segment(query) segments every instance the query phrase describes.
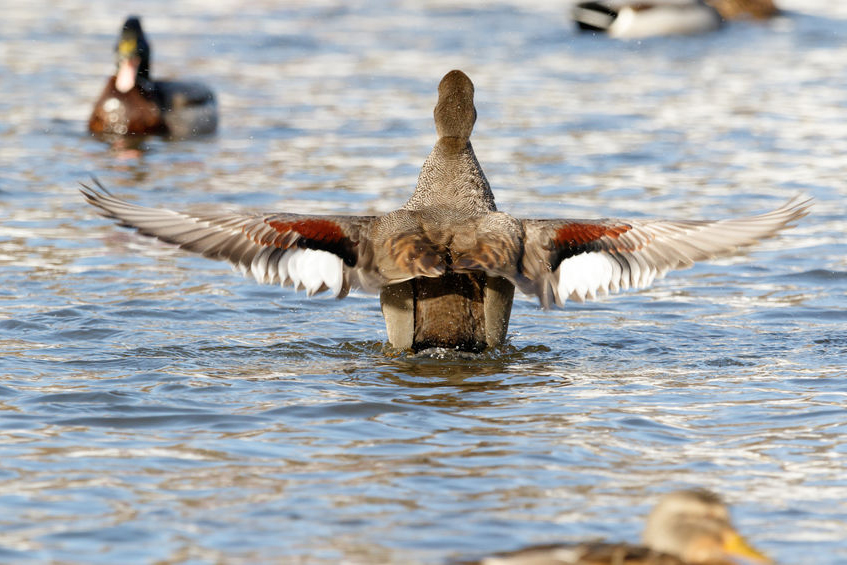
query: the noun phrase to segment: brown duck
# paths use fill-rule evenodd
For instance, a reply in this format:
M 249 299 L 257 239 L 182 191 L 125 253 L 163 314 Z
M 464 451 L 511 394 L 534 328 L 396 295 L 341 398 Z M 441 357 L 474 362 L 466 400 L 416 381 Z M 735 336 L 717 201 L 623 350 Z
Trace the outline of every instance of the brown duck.
M 542 306 L 561 305 L 568 298 L 581 300 L 621 289 L 645 287 L 671 269 L 690 266 L 693 262 L 734 252 L 739 247 L 772 235 L 806 213 L 808 203 L 793 201 L 774 211 L 748 218 L 716 221 L 650 221 L 547 219 L 517 219 L 496 209 L 494 197 L 469 140 L 476 116 L 473 100 L 474 88 L 468 77 L 458 70 L 449 72 L 440 83 L 434 115 L 438 139 L 421 170 L 416 189 L 404 207 L 381 216 L 325 216 L 282 213 L 228 213 L 196 214 L 142 207 L 119 199 L 106 192 L 85 187 L 83 194 L 102 214 L 138 231 L 214 259 L 226 260 L 263 283 L 290 284 L 311 294 L 327 290 L 342 298 L 351 289 L 379 292 L 389 340 L 395 348 L 418 351 L 435 347 L 477 352 L 503 343 L 507 332 L 515 286 L 540 300 Z
M 593 543 L 537 546 L 489 557 L 473 563 L 477 565 L 701 565 L 764 564 L 773 562 L 749 545 L 731 524 L 729 510 L 717 495 L 703 490 L 686 490 L 669 493 L 663 497 L 649 515 L 643 537 L 643 545 L 619 543 Z
M 213 133 L 217 125 L 217 110 L 215 98 L 211 90 L 202 84 L 191 82 L 155 81 L 150 78 L 150 47 L 143 31 L 138 17 L 130 16 L 124 23 L 115 49 L 117 69 L 115 73 L 108 81 L 89 118 L 89 131 L 95 134 L 124 136 L 165 135 L 177 138 L 182 138 Z

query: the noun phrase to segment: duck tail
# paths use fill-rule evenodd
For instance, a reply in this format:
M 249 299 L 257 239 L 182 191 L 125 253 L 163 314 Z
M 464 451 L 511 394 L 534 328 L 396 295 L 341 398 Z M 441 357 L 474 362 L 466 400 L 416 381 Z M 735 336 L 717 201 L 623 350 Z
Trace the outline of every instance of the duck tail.
M 572 16 L 579 29 L 583 31 L 606 31 L 617 17 L 618 12 L 605 3 L 593 1 L 579 3 L 575 5 L 572 10 Z

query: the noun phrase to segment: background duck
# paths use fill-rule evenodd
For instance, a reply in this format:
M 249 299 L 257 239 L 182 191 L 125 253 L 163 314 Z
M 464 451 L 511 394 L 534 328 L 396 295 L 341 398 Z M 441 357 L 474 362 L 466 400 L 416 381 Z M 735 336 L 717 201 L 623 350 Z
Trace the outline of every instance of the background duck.
M 734 563 L 763 564 L 773 562 L 748 544 L 732 525 L 728 508 L 716 494 L 703 490 L 684 490 L 670 493 L 661 498 L 648 517 L 643 535 L 643 545 L 619 543 L 587 543 L 572 545 L 555 545 L 537 546 L 485 558 L 475 565 L 730 565 Z
M 636 39 L 656 36 L 677 35 L 689 35 L 713 31 L 721 27 L 724 21 L 743 18 L 763 19 L 778 15 L 778 10 L 771 0 L 664 0 L 656 2 L 611 2 L 593 1 L 580 3 L 573 7 L 572 16 L 580 30 L 606 32 L 609 36 L 621 39 Z
M 342 298 L 352 287 L 379 293 L 390 343 L 396 348 L 418 351 L 435 347 L 477 352 L 504 343 L 516 285 L 526 294 L 537 296 L 542 306 L 562 305 L 567 298 L 581 300 L 621 289 L 647 286 L 670 270 L 691 265 L 695 261 L 732 253 L 739 247 L 772 235 L 806 213 L 808 203 L 793 201 L 774 211 L 754 217 L 717 221 L 518 219 L 497 210 L 492 191 L 469 140 L 476 120 L 473 83 L 462 71 L 450 71 L 440 82 L 434 116 L 438 139 L 421 170 L 415 191 L 404 207 L 380 216 L 334 216 L 300 215 L 283 212 L 196 214 L 141 207 L 88 187 L 82 193 L 102 214 L 138 231 L 214 259 L 225 260 L 264 283 L 291 284 L 312 293 L 328 290 Z
M 98 134 L 127 136 L 156 134 L 182 138 L 213 133 L 217 126 L 217 107 L 214 95 L 210 89 L 202 84 L 193 82 L 155 81 L 150 78 L 150 46 L 144 34 L 139 17 L 131 16 L 124 23 L 115 50 L 117 71 L 108 81 L 95 106 L 89 121 L 89 131 Z

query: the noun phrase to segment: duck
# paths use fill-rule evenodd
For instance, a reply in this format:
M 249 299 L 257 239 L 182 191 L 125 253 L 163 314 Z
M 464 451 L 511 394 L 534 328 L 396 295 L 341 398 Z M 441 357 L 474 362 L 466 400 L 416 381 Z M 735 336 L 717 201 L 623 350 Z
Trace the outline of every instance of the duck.
M 192 82 L 151 80 L 150 75 L 151 47 L 144 34 L 139 16 L 129 16 L 123 24 L 115 49 L 116 65 L 115 74 L 109 78 L 93 109 L 87 126 L 91 134 L 103 136 L 136 136 L 159 135 L 180 139 L 214 133 L 217 127 L 217 103 L 213 92 L 204 84 Z
M 535 546 L 487 557 L 464 565 L 696 565 L 769 564 L 774 562 L 749 544 L 732 525 L 728 506 L 713 492 L 702 489 L 690 489 L 670 492 L 662 497 L 647 517 L 642 545 L 623 543 L 595 542 Z
M 696 261 L 727 255 L 774 234 L 806 214 L 811 202 L 796 198 L 773 211 L 745 218 L 719 220 L 519 219 L 497 209 L 492 190 L 469 140 L 477 117 L 473 83 L 463 71 L 453 69 L 440 81 L 434 115 L 437 142 L 424 162 L 411 198 L 400 208 L 381 215 L 305 215 L 286 212 L 226 212 L 203 214 L 140 206 L 112 195 L 98 183 L 81 186 L 82 196 L 104 216 L 125 227 L 213 259 L 226 261 L 261 283 L 291 285 L 312 295 L 327 290 L 340 299 L 352 289 L 378 294 L 390 346 L 419 353 L 433 348 L 478 353 L 505 343 L 516 288 L 539 299 L 541 307 L 562 306 L 567 298 L 580 301 L 628 288 L 644 288 L 670 270 L 690 266 Z
M 621 2 L 609 1 L 589 1 L 576 4 L 572 10 L 572 17 L 581 31 L 605 32 L 611 37 L 622 39 L 639 39 L 658 36 L 701 34 L 717 30 L 728 20 L 747 18 L 752 19 L 767 19 L 780 13 L 772 0 L 661 0 L 650 2 L 625 1 Z

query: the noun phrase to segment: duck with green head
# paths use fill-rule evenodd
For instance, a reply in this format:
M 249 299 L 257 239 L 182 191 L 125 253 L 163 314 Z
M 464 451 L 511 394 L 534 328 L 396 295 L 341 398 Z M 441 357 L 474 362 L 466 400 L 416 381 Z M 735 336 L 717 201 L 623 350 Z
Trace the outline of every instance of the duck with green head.
M 115 49 L 116 63 L 116 73 L 110 78 L 95 105 L 89 121 L 89 131 L 97 135 L 124 136 L 166 135 L 175 138 L 185 138 L 213 133 L 217 126 L 217 107 L 214 95 L 208 87 L 200 83 L 175 81 L 158 81 L 150 78 L 151 49 L 143 31 L 139 17 L 131 16 L 124 23 Z

